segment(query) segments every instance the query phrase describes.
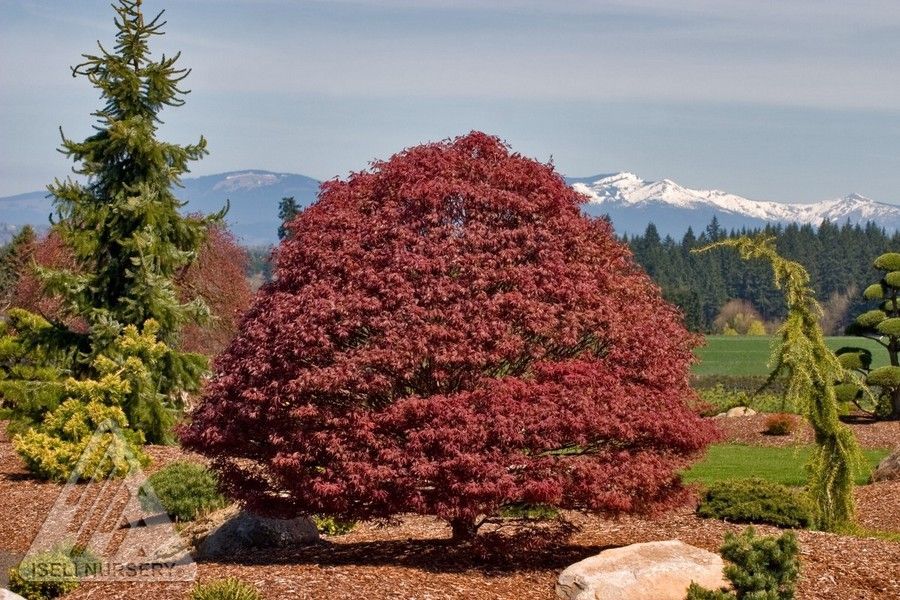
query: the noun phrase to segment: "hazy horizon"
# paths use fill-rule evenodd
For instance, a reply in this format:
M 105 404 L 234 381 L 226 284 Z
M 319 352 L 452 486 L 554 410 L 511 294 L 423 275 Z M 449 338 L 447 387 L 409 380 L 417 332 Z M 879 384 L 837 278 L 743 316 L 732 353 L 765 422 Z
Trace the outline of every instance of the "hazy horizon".
M 162 138 L 183 143 L 207 136 L 211 155 L 193 166 L 193 176 L 252 169 L 297 173 L 320 179 L 342 176 L 409 146 L 481 130 L 506 139 L 517 152 L 553 163 L 562 174 L 577 177 L 628 170 L 648 180 L 670 178 L 689 188 L 716 188 L 757 200 L 812 202 L 856 192 L 882 202 L 898 203 L 900 108 L 900 5 L 878 2 L 845 3 L 806 1 L 765 4 L 730 1 L 687 0 L 675 6 L 661 0 L 550 3 L 530 0 L 437 2 L 421 1 L 145 0 L 146 13 L 167 9 L 167 35 L 153 42 L 154 55 L 182 50 L 181 65 L 192 69 L 186 106 L 163 111 Z M 84 78 L 73 79 L 68 68 L 115 34 L 107 0 L 83 0 L 77 3 L 0 0 L 0 50 L 3 56 L 0 72 L 0 196 L 29 192 L 69 173 L 70 163 L 57 153 L 60 125 L 71 138 L 90 134 L 91 112 L 99 107 L 97 93 Z

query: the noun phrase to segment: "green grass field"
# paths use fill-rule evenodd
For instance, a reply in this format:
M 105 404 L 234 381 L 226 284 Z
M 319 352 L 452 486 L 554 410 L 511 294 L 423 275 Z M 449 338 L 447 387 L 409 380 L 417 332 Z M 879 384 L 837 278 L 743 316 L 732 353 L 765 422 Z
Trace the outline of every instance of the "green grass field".
M 767 364 L 771 353 L 772 336 L 758 337 L 710 335 L 706 337 L 706 345 L 696 350 L 699 362 L 692 367 L 695 375 L 729 375 L 740 376 L 768 374 Z M 882 347 L 873 341 L 863 338 L 841 336 L 827 338 L 828 346 L 835 350 L 843 346 L 858 346 L 872 350 L 875 366 L 887 365 L 887 354 Z
M 706 457 L 681 474 L 684 481 L 709 484 L 717 481 L 757 477 L 786 485 L 799 486 L 805 484 L 807 478 L 804 466 L 809 460 L 812 450 L 810 446 L 780 448 L 743 445 L 739 444 L 717 444 L 710 447 Z M 882 458 L 889 454 L 889 450 L 863 450 L 869 466 L 857 479 L 857 484 L 867 484 L 871 472 Z

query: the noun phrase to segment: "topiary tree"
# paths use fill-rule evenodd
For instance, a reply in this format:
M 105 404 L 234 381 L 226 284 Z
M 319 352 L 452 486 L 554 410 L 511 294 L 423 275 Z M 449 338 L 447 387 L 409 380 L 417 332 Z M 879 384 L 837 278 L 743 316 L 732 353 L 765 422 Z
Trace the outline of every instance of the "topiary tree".
M 695 398 L 687 382 L 695 338 L 684 329 L 679 315 L 614 237 L 608 222 L 581 215 L 582 198 L 551 168 L 513 153 L 496 138 L 474 132 L 454 140 L 414 147 L 347 179 L 324 183 L 318 202 L 290 222 L 291 235 L 278 248 L 275 280 L 259 291 L 235 339 L 218 359 L 216 371 L 181 438 L 184 445 L 211 458 L 226 492 L 253 510 L 282 516 L 317 514 L 351 520 L 413 512 L 435 515 L 449 522 L 456 540 L 472 539 L 483 519 L 516 502 L 618 513 L 662 508 L 685 499 L 676 471 L 714 437 L 712 427 L 689 409 Z
M 848 327 L 846 333 L 872 339 L 887 351 L 890 365 L 872 369 L 872 354 L 868 349 L 856 347 L 841 348 L 837 353 L 841 362 L 848 371 L 862 374 L 862 382 L 849 377 L 837 389 L 842 400 L 857 402 L 866 395 L 866 390 L 860 383 L 877 392 L 876 414 L 895 419 L 900 418 L 900 300 L 897 295 L 900 290 L 900 253 L 886 253 L 875 259 L 873 267 L 883 272 L 882 278 L 865 289 L 864 296 L 867 300 L 878 303 L 878 307 L 863 313 Z
M 785 403 L 798 408 L 814 429 L 817 447 L 809 466 L 810 474 L 808 489 L 817 509 L 817 526 L 827 530 L 837 530 L 852 526 L 854 511 L 853 491 L 854 477 L 862 461 L 861 453 L 852 432 L 838 420 L 838 399 L 834 383 L 844 377 L 844 369 L 833 352 L 827 346 L 819 322 L 821 310 L 811 286 L 808 272 L 799 263 L 785 259 L 778 254 L 772 237 L 741 237 L 717 242 L 696 250 L 702 252 L 717 248 L 735 248 L 744 260 L 763 259 L 771 263 L 776 285 L 784 291 L 787 305 L 787 317 L 777 332 L 778 337 L 772 359 L 774 367 L 767 383 L 783 376 L 786 380 Z

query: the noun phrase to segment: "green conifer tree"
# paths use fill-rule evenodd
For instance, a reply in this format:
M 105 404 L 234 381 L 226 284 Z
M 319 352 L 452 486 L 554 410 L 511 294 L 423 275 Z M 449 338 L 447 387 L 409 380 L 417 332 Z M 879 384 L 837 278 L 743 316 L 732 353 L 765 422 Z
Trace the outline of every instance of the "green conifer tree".
M 763 259 L 771 264 L 776 284 L 785 294 L 788 315 L 776 334 L 778 338 L 772 360 L 774 366 L 769 382 L 783 376 L 786 381 L 786 400 L 799 408 L 814 430 L 817 447 L 809 466 L 808 491 L 817 508 L 817 526 L 825 530 L 842 530 L 853 526 L 854 507 L 853 492 L 854 478 L 862 461 L 861 453 L 852 432 L 838 420 L 838 401 L 834 384 L 843 377 L 844 369 L 835 355 L 827 346 L 819 322 L 821 310 L 811 286 L 809 274 L 800 264 L 781 257 L 776 250 L 773 238 L 762 236 L 753 238 L 745 236 L 721 240 L 698 250 L 703 251 L 721 247 L 735 248 L 744 260 Z
M 190 71 L 176 66 L 179 55 L 152 60 L 148 46 L 152 37 L 162 35 L 161 13 L 148 22 L 142 14 L 141 0 L 117 0 L 115 25 L 118 29 L 114 50 L 108 51 L 101 45 L 98 55 L 84 54 L 85 61 L 72 69 L 73 76 L 85 76 L 100 92 L 105 105 L 93 114 L 97 119 L 96 132 L 81 142 L 64 137 L 61 152 L 79 164 L 74 171 L 86 177 L 86 184 L 69 178 L 49 185 L 57 216 L 56 229 L 82 269 L 77 275 L 66 271 L 43 273 L 50 289 L 65 298 L 70 311 L 94 324 L 104 320 L 140 326 L 150 318 L 158 322 L 160 339 L 169 344 L 176 342 L 180 326 L 189 320 L 204 318 L 208 311 L 202 301 L 180 302 L 172 279 L 196 258 L 210 221 L 222 218 L 220 214 L 205 219 L 181 216 L 179 209 L 185 204 L 176 198 L 171 188 L 178 186 L 190 163 L 207 154 L 204 137 L 195 144 L 181 146 L 156 139 L 160 110 L 167 106 L 181 106 L 186 92 L 178 87 Z
M 290 237 L 290 231 L 287 227 L 288 223 L 293 220 L 300 211 L 294 196 L 289 197 L 283 197 L 279 203 L 279 211 L 278 215 L 280 222 L 278 233 L 279 240 L 283 240 Z
M 25 226 L 12 238 L 8 244 L 0 249 L 0 307 L 6 308 L 11 293 L 31 257 L 36 239 L 34 229 L 29 226 Z
M 878 306 L 859 315 L 847 329 L 847 333 L 872 339 L 887 351 L 890 365 L 872 369 L 872 353 L 865 348 L 851 347 L 842 348 L 838 351 L 839 359 L 850 374 L 856 372 L 864 375 L 864 382 L 852 378 L 836 388 L 842 400 L 858 401 L 866 392 L 865 386 L 878 391 L 876 413 L 880 416 L 900 419 L 900 253 L 885 253 L 875 259 L 873 267 L 881 273 L 881 279 L 866 288 L 863 295 L 868 302 L 878 302 Z
M 172 422 L 184 392 L 196 390 L 207 363 L 201 355 L 174 351 L 182 325 L 207 318 L 209 310 L 199 298 L 185 303 L 178 297 L 173 279 L 195 260 L 210 224 L 221 221 L 225 211 L 205 218 L 182 216 L 178 211 L 184 204 L 172 193 L 191 162 L 206 154 L 206 141 L 201 137 L 196 144 L 181 146 L 156 139 L 161 109 L 183 105 L 185 91 L 178 87 L 190 71 L 176 67 L 178 56 L 151 58 L 149 40 L 162 34 L 162 12 L 148 22 L 142 13 L 141 0 L 117 0 L 115 24 L 118 31 L 112 51 L 101 46 L 98 55 L 84 54 L 84 62 L 72 68 L 73 76 L 83 76 L 100 91 L 104 104 L 94 115 L 97 119 L 95 133 L 81 142 L 63 137 L 61 152 L 78 164 L 74 170 L 83 180 L 57 180 L 47 188 L 53 197 L 56 216 L 55 229 L 72 252 L 77 266 L 74 270 L 37 269 L 48 292 L 62 299 L 65 319 L 37 327 L 20 326 L 31 321 L 24 317 L 6 333 L 11 348 L 39 350 L 52 357 L 60 375 L 86 381 L 103 376 L 97 366 L 114 359 L 123 331 L 152 329 L 154 339 L 167 347 L 152 359 L 135 356 L 148 370 L 145 378 L 134 380 L 122 406 L 130 426 L 140 430 L 150 442 L 169 442 Z M 5 383 L 11 396 L 30 397 L 36 383 L 7 376 Z M 49 408 L 44 418 L 53 411 L 53 403 L 41 402 Z M 13 387 L 18 385 L 30 391 L 20 394 Z

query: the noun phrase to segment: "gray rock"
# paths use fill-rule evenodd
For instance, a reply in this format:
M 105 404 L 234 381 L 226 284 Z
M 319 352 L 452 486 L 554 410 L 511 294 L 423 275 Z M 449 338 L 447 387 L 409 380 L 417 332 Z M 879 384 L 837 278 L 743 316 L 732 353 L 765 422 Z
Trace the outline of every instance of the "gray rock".
M 0 587 L 0 600 L 25 600 L 23 597 L 8 590 Z
M 218 518 L 225 517 L 218 525 L 214 521 L 205 534 L 193 532 L 197 558 L 225 557 L 251 550 L 270 548 L 280 548 L 313 543 L 319 540 L 319 534 L 314 524 L 309 519 L 301 517 L 290 519 L 276 519 L 264 517 L 243 511 L 232 509 L 230 514 L 226 512 Z
M 716 589 L 729 586 L 723 575 L 723 561 L 719 555 L 686 544 L 678 540 L 635 544 L 607 550 L 570 566 L 561 573 L 556 584 L 556 596 L 563 600 L 684 600 L 690 583 L 694 582 L 708 589 Z
M 895 450 L 894 452 L 883 459 L 873 473 L 871 478 L 873 482 L 886 481 L 900 481 L 900 450 Z

